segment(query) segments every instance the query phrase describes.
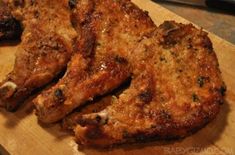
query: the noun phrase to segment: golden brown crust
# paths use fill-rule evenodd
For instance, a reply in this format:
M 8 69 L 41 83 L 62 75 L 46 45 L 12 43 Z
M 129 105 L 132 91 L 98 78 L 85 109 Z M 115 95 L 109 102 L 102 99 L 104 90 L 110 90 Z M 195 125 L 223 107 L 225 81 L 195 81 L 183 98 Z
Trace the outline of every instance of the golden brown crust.
M 77 107 L 81 106 L 84 103 L 89 100 L 93 100 L 94 97 L 98 95 L 102 95 L 113 90 L 115 88 L 121 84 L 129 75 L 127 64 L 121 64 L 115 61 L 115 57 L 110 56 L 108 61 L 104 60 L 100 60 L 100 64 L 92 65 L 95 69 L 99 68 L 100 69 L 91 74 L 90 73 L 89 69 L 88 64 L 85 59 L 81 57 L 76 61 L 74 58 L 77 56 L 74 56 L 69 66 L 69 70 L 67 71 L 66 76 L 61 79 L 56 85 L 49 90 L 44 92 L 38 96 L 34 102 L 36 107 L 38 117 L 41 121 L 45 123 L 49 123 L 57 121 L 61 119 Z M 79 62 L 79 66 L 73 66 L 74 62 L 75 62 Z M 60 95 L 56 95 L 57 90 L 61 92 Z M 60 96 L 63 96 L 61 101 Z M 102 68 L 103 65 L 106 68 Z
M 95 113 L 83 115 L 78 122 L 80 124 L 74 129 L 78 144 L 89 145 L 103 147 L 123 143 L 141 141 L 151 138 L 160 139 L 166 139 L 178 137 L 184 137 L 196 131 L 215 118 L 220 109 L 220 105 L 223 101 L 225 86 L 222 80 L 218 66 L 218 62 L 210 41 L 206 33 L 197 29 L 190 24 L 188 25 L 179 24 L 169 21 L 162 24 L 156 32 L 139 42 L 136 46 L 137 48 L 133 51 L 133 55 L 127 58 L 133 66 L 133 78 L 130 88 L 120 95 L 118 101 L 99 113 Z M 107 120 L 106 124 L 100 123 L 103 119 Z
M 82 115 L 80 114 L 74 114 L 72 119 L 78 123 L 74 130 L 77 142 L 84 145 L 100 146 L 100 147 L 123 143 L 139 141 L 145 140 L 150 138 L 165 139 L 186 136 L 199 129 L 212 120 L 216 116 L 219 111 L 220 105 L 223 101 L 225 87 L 221 77 L 216 56 L 213 50 L 210 40 L 205 32 L 197 29 L 190 24 L 186 25 L 168 21 L 164 23 L 157 29 L 148 16 L 129 1 L 122 0 L 116 1 L 109 0 L 103 1 L 92 1 L 82 0 L 77 6 L 73 14 L 73 19 L 79 20 L 76 25 L 83 25 L 76 30 L 81 30 L 86 32 L 79 44 L 80 51 L 74 56 L 63 79 L 51 89 L 41 94 L 35 101 L 38 116 L 40 120 L 46 123 L 54 122 L 62 118 L 76 108 L 80 106 L 97 95 L 101 95 L 110 91 L 119 85 L 132 74 L 132 81 L 130 87 L 122 93 L 114 103 L 100 112 Z M 89 8 L 87 13 L 79 12 L 79 7 L 84 7 L 84 3 Z
M 0 99 L 1 105 L 6 107 L 6 109 L 11 111 L 16 109 L 21 102 L 32 93 L 32 91 L 47 84 L 55 78 L 59 73 L 65 69 L 73 51 L 73 42 L 77 35 L 70 23 L 70 12 L 68 7 L 63 3 L 59 3 L 55 0 L 52 1 L 46 0 L 38 1 L 27 3 L 29 1 L 21 2 L 25 4 L 19 5 L 12 8 L 12 14 L 23 23 L 24 29 L 22 36 L 22 40 L 16 53 L 16 59 L 14 69 L 0 85 Z M 57 13 L 58 9 L 60 10 L 60 14 Z
M 66 75 L 57 85 L 50 90 L 45 92 L 38 96 L 34 102 L 36 106 L 38 118 L 43 122 L 48 123 L 54 122 L 59 120 L 76 108 L 97 96 L 102 95 L 113 90 L 125 81 L 130 75 L 129 68 L 131 67 L 125 58 L 133 49 L 135 44 L 145 35 L 153 31 L 156 27 L 148 16 L 141 10 L 132 3 L 128 1 L 118 1 L 114 2 L 110 0 L 106 1 L 81 0 L 77 5 L 73 12 L 73 20 L 77 20 L 74 26 L 81 25 L 83 26 L 75 29 L 81 30 L 87 32 L 81 37 L 89 42 L 85 44 L 78 42 L 79 46 L 79 51 L 77 55 L 82 55 L 85 60 L 86 58 L 86 67 L 82 68 L 78 66 L 75 72 L 70 72 L 70 70 L 74 70 L 72 65 L 69 65 Z M 54 99 L 53 95 L 56 90 L 64 86 L 63 94 L 65 99 L 60 104 Z M 133 36 L 132 40 L 125 38 L 125 35 Z M 94 34 L 95 42 L 93 45 L 92 36 Z M 76 74 L 76 77 L 71 77 L 72 74 Z M 93 48 L 93 52 L 86 53 L 87 51 L 91 51 Z M 84 12 L 84 8 L 88 8 L 86 12 Z M 72 60 L 71 64 L 76 60 Z M 106 7 L 112 7 L 109 9 Z M 117 10 L 114 12 L 111 10 Z M 87 38 L 90 34 L 91 36 Z
M 109 92 L 118 86 L 131 76 L 132 80 L 130 87 L 120 94 L 114 102 L 105 108 L 101 107 L 99 112 L 90 112 L 93 107 L 72 115 L 64 125 L 69 128 L 73 127 L 77 142 L 83 145 L 104 147 L 116 144 L 127 143 L 152 139 L 166 139 L 178 137 L 184 137 L 196 131 L 215 118 L 220 108 L 226 88 L 222 80 L 217 59 L 210 40 L 205 32 L 196 28 L 190 24 L 181 24 L 170 21 L 165 22 L 157 28 L 147 14 L 138 8 L 128 0 L 80 0 L 73 9 L 72 17 L 73 25 L 78 32 L 82 32 L 74 49 L 77 50 L 69 64 L 66 74 L 55 86 L 39 95 L 34 102 L 36 107 L 38 117 L 42 122 L 49 123 L 60 120 L 76 108 L 84 104 L 95 97 Z M 66 63 L 71 55 L 72 47 L 71 43 L 72 37 L 67 35 L 69 24 L 65 27 L 60 23 L 61 19 L 55 18 L 50 25 L 43 25 L 39 22 L 35 25 L 30 22 L 24 22 L 25 30 L 21 47 L 23 51 L 19 51 L 15 69 L 21 67 L 26 70 L 22 72 L 14 70 L 9 77 L 2 85 L 0 91 L 1 100 L 14 101 L 10 105 L 15 107 L 15 101 L 24 96 L 34 88 L 39 86 L 56 75 Z M 22 18 L 31 20 L 35 15 L 34 8 L 29 7 L 23 11 L 23 16 L 28 11 L 34 14 L 27 14 Z M 44 52 L 52 53 L 59 52 L 59 54 L 51 54 L 45 58 Z M 34 30 L 32 26 L 38 26 L 46 28 Z M 47 18 L 40 18 L 44 24 Z M 36 48 L 34 44 L 42 46 Z M 61 33 L 61 28 L 66 31 Z M 30 62 L 28 67 L 26 62 Z M 25 78 L 30 75 L 29 79 Z

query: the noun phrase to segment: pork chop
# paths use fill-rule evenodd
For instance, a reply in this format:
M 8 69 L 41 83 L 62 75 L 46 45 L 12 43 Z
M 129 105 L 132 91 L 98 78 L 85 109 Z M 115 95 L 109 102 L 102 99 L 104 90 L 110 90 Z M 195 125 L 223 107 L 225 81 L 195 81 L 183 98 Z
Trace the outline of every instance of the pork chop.
M 87 38 L 86 36 L 90 36 L 85 43 L 80 42 L 78 45 L 84 45 L 71 61 L 66 74 L 59 82 L 56 86 L 38 96 L 34 102 L 39 120 L 45 123 L 51 123 L 60 120 L 76 108 L 97 96 L 103 95 L 111 91 L 124 82 L 127 78 L 131 76 L 130 71 L 131 66 L 126 58 L 136 46 L 140 40 L 150 33 L 153 32 L 156 27 L 148 15 L 129 1 L 123 0 L 115 2 L 111 0 L 100 0 L 96 1 L 90 0 L 79 0 L 74 8 L 73 15 L 73 21 L 74 25 L 83 25 L 82 28 L 85 33 L 82 38 Z M 89 59 L 87 63 L 87 55 L 89 55 Z M 60 92 L 59 98 L 56 92 Z
M 150 138 L 165 139 L 179 137 L 184 137 L 199 129 L 215 118 L 220 108 L 220 104 L 223 103 L 223 96 L 226 89 L 222 80 L 217 59 L 210 40 L 205 32 L 196 28 L 190 24 L 186 25 L 177 23 L 170 21 L 163 23 L 158 29 L 153 23 L 146 13 L 138 8 L 128 0 L 121 0 L 117 1 L 109 0 L 80 0 L 75 7 L 75 18 L 74 25 L 83 25 L 82 31 L 89 32 L 87 36 L 91 36 L 95 35 L 95 42 L 87 40 L 84 48 L 81 48 L 80 54 L 75 55 L 70 63 L 69 68 L 64 78 L 55 86 L 50 90 L 45 92 L 38 97 L 35 102 L 37 113 L 40 120 L 46 123 L 54 122 L 59 120 L 76 108 L 91 100 L 96 96 L 110 91 L 122 83 L 127 77 L 131 75 L 132 81 L 130 87 L 117 97 L 115 102 L 100 112 L 96 113 L 80 115 L 75 119 L 78 124 L 74 130 L 77 142 L 84 145 L 100 146 L 101 147 L 130 142 L 145 140 Z M 86 58 L 86 51 L 92 50 L 94 52 L 88 52 L 90 59 Z M 92 11 L 88 13 L 83 12 L 88 9 Z M 110 69 L 108 64 L 112 64 Z
M 131 86 L 115 98 L 110 105 L 99 112 L 87 114 L 81 113 L 72 115 L 72 122 L 68 125 L 73 127 L 77 142 L 83 145 L 104 147 L 116 144 L 127 143 L 152 139 L 164 139 L 184 137 L 198 130 L 215 118 L 219 111 L 226 88 L 222 80 L 217 59 L 210 40 L 205 32 L 196 28 L 190 24 L 181 24 L 170 21 L 164 22 L 158 29 L 145 12 L 141 10 L 128 0 L 78 0 L 77 4 L 70 2 L 70 7 L 74 8 L 72 24 L 78 32 L 82 32 L 77 44 L 77 50 L 69 64 L 66 74 L 55 86 L 39 95 L 34 102 L 36 106 L 37 114 L 40 120 L 46 123 L 56 122 L 64 117 L 76 108 L 97 96 L 111 91 L 125 81 L 128 77 L 132 77 Z M 24 32 L 21 46 L 23 50 L 19 53 L 15 69 L 3 83 L 0 90 L 0 97 L 2 102 L 11 101 L 6 107 L 16 107 L 16 101 L 29 94 L 34 88 L 38 87 L 52 79 L 65 65 L 72 53 L 72 41 L 75 36 L 70 24 L 59 24 L 63 16 L 68 19 L 67 9 L 59 15 L 50 7 L 42 11 L 49 16 L 38 21 L 38 7 L 36 13 L 33 8 L 42 3 L 48 7 L 53 1 L 42 1 L 25 5 L 28 14 L 18 16 L 19 11 L 14 12 L 15 18 L 23 17 Z M 61 3 L 61 5 L 67 8 L 67 4 Z M 32 54 L 33 49 L 40 50 Z M 54 60 L 55 52 L 63 53 L 61 55 L 57 53 Z M 23 67 L 23 71 L 16 70 Z M 49 20 L 53 17 L 58 20 Z M 70 22 L 64 19 L 66 23 Z M 42 25 L 49 22 L 50 24 Z
M 7 110 L 11 111 L 16 109 L 34 90 L 47 84 L 66 68 L 68 61 L 69 61 L 73 51 L 73 43 L 77 36 L 76 30 L 75 32 L 70 21 L 70 11 L 68 5 L 68 1 L 64 0 L 59 2 L 56 0 L 39 0 L 33 1 L 29 0 L 27 1 L 9 1 L 8 5 L 11 10 L 11 14 L 19 21 L 21 21 L 24 30 L 21 38 L 21 42 L 16 53 L 16 58 L 14 68 L 13 70 L 0 85 L 0 105 L 6 107 Z
M 223 98 L 226 88 L 222 80 L 217 59 L 210 40 L 206 32 L 196 28 L 190 24 L 185 25 L 176 23 L 171 21 L 166 21 L 156 31 L 142 39 L 136 46 L 131 55 L 126 58 L 133 67 L 132 74 L 132 79 L 130 87 L 122 93 L 114 103 L 102 111 L 97 113 L 85 114 L 77 120 L 78 124 L 74 130 L 77 142 L 83 145 L 104 147 L 116 144 L 129 143 L 151 139 L 167 139 L 184 137 L 196 131 L 201 128 L 216 117 L 223 102 Z

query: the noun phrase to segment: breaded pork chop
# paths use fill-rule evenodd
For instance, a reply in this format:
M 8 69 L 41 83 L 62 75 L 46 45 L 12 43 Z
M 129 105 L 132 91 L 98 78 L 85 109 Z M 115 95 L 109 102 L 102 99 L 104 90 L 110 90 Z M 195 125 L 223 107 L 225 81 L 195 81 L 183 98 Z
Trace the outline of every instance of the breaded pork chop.
M 123 0 L 118 1 L 108 0 L 79 0 L 74 8 L 73 15 L 73 25 L 83 25 L 82 30 L 84 33 L 82 41 L 78 42 L 79 48 L 79 52 L 73 56 L 65 76 L 51 89 L 38 96 L 34 102 L 36 107 L 38 118 L 43 122 L 48 123 L 55 122 L 61 119 L 78 107 L 97 96 L 106 94 L 116 88 L 131 76 L 130 68 L 131 68 L 129 61 L 126 59 L 136 46 L 141 39 L 155 30 L 156 28 L 149 16 L 129 1 Z M 85 44 L 83 38 L 87 38 Z
M 22 101 L 32 93 L 32 91 L 43 86 L 51 81 L 64 69 L 65 69 L 73 51 L 73 42 L 77 35 L 76 31 L 74 30 L 70 21 L 70 11 L 68 5 L 68 1 L 64 0 L 59 2 L 56 0 L 37 0 L 33 1 L 29 0 L 30 1 L 19 1 L 19 4 L 9 0 L 8 5 L 11 10 L 12 15 L 19 21 L 21 21 L 24 29 L 21 39 L 21 42 L 16 53 L 16 58 L 14 68 L 13 70 L 0 85 L 0 104 L 10 111 L 15 110 Z
M 136 46 L 131 55 L 126 58 L 133 67 L 132 74 L 133 74 L 130 87 L 121 94 L 116 101 L 101 112 L 83 115 L 80 119 L 75 121 L 79 123 L 74 130 L 77 141 L 79 144 L 103 147 L 110 146 L 114 144 L 128 143 L 150 139 L 166 139 L 180 137 L 184 137 L 199 129 L 215 118 L 219 111 L 221 102 L 223 104 L 223 97 L 225 90 L 225 86 L 222 80 L 217 59 L 211 43 L 206 32 L 199 30 L 190 24 L 186 25 L 169 21 L 162 24 L 158 30 L 141 40 Z

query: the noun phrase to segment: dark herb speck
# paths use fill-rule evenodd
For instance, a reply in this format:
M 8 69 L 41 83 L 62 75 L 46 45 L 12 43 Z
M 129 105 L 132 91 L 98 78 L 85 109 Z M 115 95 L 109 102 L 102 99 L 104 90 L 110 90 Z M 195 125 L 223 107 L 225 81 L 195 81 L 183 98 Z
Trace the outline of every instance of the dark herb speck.
M 151 90 L 146 90 L 142 92 L 138 95 L 140 100 L 145 103 L 148 103 L 152 101 L 153 95 Z
M 182 69 L 178 69 L 178 72 L 181 73 L 184 71 Z
M 121 64 L 127 64 L 129 62 L 124 58 L 119 56 L 115 56 L 115 61 Z
M 65 101 L 64 100 L 64 95 L 62 90 L 60 89 L 56 89 L 54 93 L 55 97 L 61 102 Z
M 198 102 L 199 101 L 199 97 L 194 93 L 193 92 L 192 98 L 193 102 Z
M 71 9 L 75 8 L 77 3 L 77 0 L 69 0 L 69 5 Z
M 159 58 L 161 62 L 164 62 L 162 61 L 167 62 L 166 58 L 161 56 L 160 58 Z
M 97 114 L 96 118 L 95 118 L 97 123 L 99 123 L 100 122 L 102 118 L 98 115 Z
M 63 96 L 63 93 L 61 89 L 56 89 L 55 92 L 55 96 L 59 98 L 59 97 Z
M 205 77 L 201 76 L 199 76 L 197 80 L 197 82 L 199 86 L 199 87 L 203 87 L 205 81 Z
M 219 90 L 222 96 L 225 96 L 226 91 L 226 89 L 227 91 L 226 86 L 221 86 L 220 90 Z

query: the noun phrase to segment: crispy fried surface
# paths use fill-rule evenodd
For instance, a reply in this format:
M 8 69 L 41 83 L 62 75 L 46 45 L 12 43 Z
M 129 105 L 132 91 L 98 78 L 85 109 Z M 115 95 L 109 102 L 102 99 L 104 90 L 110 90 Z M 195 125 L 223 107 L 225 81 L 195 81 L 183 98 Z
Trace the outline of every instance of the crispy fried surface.
M 80 51 L 74 57 L 70 63 L 68 70 L 64 78 L 54 87 L 51 90 L 43 92 L 35 101 L 38 116 L 41 121 L 47 123 L 58 121 L 77 107 L 81 106 L 85 101 L 92 100 L 95 96 L 102 95 L 116 88 L 130 76 L 130 66 L 126 58 L 131 52 L 136 45 L 144 36 L 153 31 L 156 27 L 148 16 L 133 4 L 128 1 L 120 1 L 114 2 L 110 0 L 106 1 L 91 1 L 84 0 L 79 1 L 74 11 L 73 10 L 74 25 L 82 24 L 83 26 L 82 31 L 87 33 L 81 38 L 85 38 L 90 35 L 85 44 L 79 42 L 80 46 Z M 63 100 L 58 100 L 54 93 L 59 90 L 63 96 Z M 73 66 L 77 62 L 82 62 L 77 66 Z M 75 60 L 77 56 L 82 60 Z M 92 40 L 92 35 L 94 35 L 94 43 Z M 93 48 L 92 52 L 86 52 Z M 111 10 L 106 8 L 111 6 Z M 85 57 L 89 56 L 89 60 Z M 89 8 L 84 11 L 84 8 Z M 113 10 L 117 10 L 114 13 Z
M 131 86 L 119 96 L 117 102 L 101 112 L 84 115 L 79 119 L 79 125 L 74 129 L 78 143 L 85 145 L 106 146 L 122 143 L 139 141 L 150 138 L 156 138 L 163 139 L 179 137 L 183 137 L 197 130 L 202 127 L 214 118 L 219 111 L 220 104 L 223 102 L 223 95 L 225 87 L 221 77 L 216 56 L 213 50 L 212 45 L 206 33 L 197 29 L 191 25 L 178 24 L 174 22 L 166 22 L 160 26 L 160 28 L 151 33 L 146 33 L 149 35 L 140 36 L 138 42 L 132 41 L 137 39 L 134 27 L 128 34 L 128 28 L 134 21 L 136 25 L 143 25 L 143 12 L 135 14 L 136 10 L 129 6 L 130 4 L 123 2 L 104 1 L 105 3 L 96 1 L 95 10 L 99 10 L 99 17 L 94 19 L 95 32 L 101 34 L 103 29 L 102 24 L 108 15 L 110 18 L 124 15 L 119 19 L 119 23 L 123 21 L 127 22 L 125 36 L 118 40 L 119 43 L 125 41 L 132 49 L 125 52 L 124 57 L 127 59 L 131 66 L 132 79 Z M 128 17 L 128 22 L 125 21 L 125 15 L 121 14 L 115 9 L 109 6 L 119 6 L 121 9 L 127 7 L 129 12 L 134 12 L 135 18 Z M 109 33 L 99 36 L 108 37 L 111 32 L 113 38 L 119 38 L 123 35 L 121 29 L 112 29 L 112 27 L 116 27 L 112 25 L 110 29 L 106 29 Z M 141 32 L 146 32 L 142 28 Z M 108 41 L 113 42 L 110 38 Z
M 9 2 L 8 6 L 12 9 L 11 13 L 15 16 L 14 17 L 22 22 L 24 29 L 22 36 L 22 41 L 17 51 L 14 69 L 0 85 L 0 99 L 1 105 L 6 107 L 9 110 L 15 110 L 22 101 L 31 94 L 32 91 L 43 86 L 49 82 L 65 68 L 70 58 L 73 51 L 73 41 L 77 35 L 70 23 L 70 12 L 66 1 L 62 1 L 59 3 L 55 0 L 42 0 L 40 1 L 24 1 L 17 3 Z M 58 9 L 61 12 L 58 14 Z
M 49 91 L 46 91 L 37 98 L 35 102 L 39 119 L 44 122 L 49 123 L 59 120 L 76 108 L 97 96 L 110 91 L 122 83 L 125 79 L 131 75 L 132 79 L 130 87 L 122 93 L 114 103 L 98 113 L 84 114 L 73 114 L 69 120 L 71 125 L 78 123 L 74 130 L 77 142 L 84 145 L 103 146 L 109 146 L 115 144 L 145 140 L 149 138 L 167 139 L 168 138 L 183 137 L 197 130 L 202 127 L 214 118 L 219 111 L 220 104 L 223 102 L 223 96 L 225 87 L 221 77 L 216 56 L 213 50 L 212 45 L 206 33 L 197 29 L 191 25 L 178 24 L 171 21 L 166 22 L 158 28 L 154 25 L 146 13 L 139 9 L 129 1 L 122 0 L 118 1 L 107 0 L 103 1 L 82 0 L 78 2 L 73 13 L 74 25 L 83 25 L 81 30 L 87 32 L 83 37 L 89 44 L 80 41 L 80 50 L 73 58 L 63 79 Z
M 80 0 L 75 4 L 70 1 L 70 7 L 73 8 L 72 15 L 72 22 L 73 26 L 79 34 L 75 50 L 65 75 L 55 86 L 39 95 L 34 102 L 39 120 L 45 123 L 51 123 L 60 120 L 75 109 L 92 100 L 97 96 L 106 94 L 114 89 L 131 77 L 131 85 L 106 107 L 111 101 L 105 101 L 84 109 L 67 117 L 64 121 L 64 127 L 69 129 L 73 128 L 78 143 L 83 145 L 104 147 L 124 143 L 141 141 L 153 138 L 158 139 L 166 139 L 186 136 L 196 131 L 215 118 L 220 108 L 226 88 L 222 80 L 217 59 L 210 40 L 205 32 L 196 28 L 190 24 L 186 25 L 168 21 L 157 27 L 153 23 L 146 13 L 138 8 L 128 0 Z M 67 3 L 56 4 L 56 1 L 45 1 L 38 2 L 26 1 L 25 5 L 19 5 L 17 11 L 13 11 L 15 18 L 22 21 L 25 28 L 22 39 L 21 47 L 18 53 L 14 71 L 9 75 L 0 88 L 0 96 L 2 103 L 11 103 L 5 105 L 11 109 L 17 106 L 16 101 L 26 97 L 34 89 L 50 81 L 67 63 L 72 53 L 72 41 L 74 37 L 68 17 Z M 56 14 L 59 7 L 62 13 Z M 23 72 L 18 69 L 23 68 Z

